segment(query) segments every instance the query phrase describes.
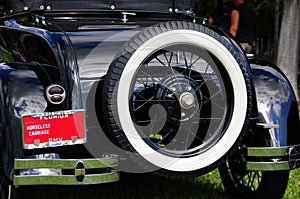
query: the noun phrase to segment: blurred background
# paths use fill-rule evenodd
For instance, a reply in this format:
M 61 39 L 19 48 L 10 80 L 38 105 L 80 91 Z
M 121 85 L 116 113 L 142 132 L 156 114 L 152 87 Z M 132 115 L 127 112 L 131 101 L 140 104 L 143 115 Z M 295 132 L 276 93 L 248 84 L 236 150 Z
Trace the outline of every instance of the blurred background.
M 256 15 L 254 19 L 255 23 L 255 37 L 253 53 L 256 57 L 266 59 L 278 65 L 284 73 L 285 73 L 292 84 L 295 92 L 299 97 L 300 85 L 300 67 L 299 65 L 300 61 L 299 57 L 300 53 L 300 0 L 245 0 L 245 2 L 252 8 Z M 196 13 L 197 16 L 207 17 L 207 18 L 216 16 L 218 9 L 218 5 L 229 0 L 197 0 Z

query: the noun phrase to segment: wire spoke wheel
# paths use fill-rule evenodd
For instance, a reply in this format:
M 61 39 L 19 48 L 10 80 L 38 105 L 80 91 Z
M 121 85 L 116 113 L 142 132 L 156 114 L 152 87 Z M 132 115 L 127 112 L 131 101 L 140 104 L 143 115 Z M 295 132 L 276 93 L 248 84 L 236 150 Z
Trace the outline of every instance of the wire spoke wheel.
M 237 161 L 232 159 L 233 160 L 228 160 L 222 165 L 219 168 L 220 175 L 224 186 L 227 192 L 234 195 L 238 197 L 247 198 L 272 198 L 278 199 L 282 198 L 285 192 L 288 183 L 289 175 L 289 170 L 277 171 L 260 171 L 256 170 L 252 171 L 245 170 L 243 165 L 239 165 Z
M 108 137 L 114 137 L 116 144 L 128 151 L 134 152 L 133 157 L 134 161 L 138 161 L 136 154 L 151 165 L 160 169 L 156 172 L 168 177 L 186 177 L 200 175 L 208 172 L 217 167 L 237 147 L 237 141 L 243 137 L 252 106 L 251 97 L 251 86 L 246 68 L 245 59 L 239 59 L 245 54 L 239 54 L 232 48 L 232 44 L 213 31 L 201 25 L 185 22 L 164 22 L 143 30 L 126 43 L 110 67 L 104 83 L 103 108 L 103 115 L 108 129 L 111 133 Z M 146 164 L 141 166 L 149 168 Z

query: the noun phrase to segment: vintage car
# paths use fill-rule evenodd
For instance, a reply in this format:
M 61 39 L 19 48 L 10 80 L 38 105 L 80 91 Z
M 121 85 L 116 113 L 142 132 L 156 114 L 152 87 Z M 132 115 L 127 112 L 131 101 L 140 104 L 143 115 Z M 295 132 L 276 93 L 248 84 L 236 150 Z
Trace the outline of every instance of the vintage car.
M 195 0 L 90 0 L 86 1 L 72 0 L 8 0 L 3 2 L 0 32 L 0 113 L 0 188 L 1 198 L 15 198 L 17 187 L 28 185 L 75 185 L 96 184 L 117 181 L 121 172 L 134 173 L 149 172 L 171 178 L 191 178 L 202 175 L 218 168 L 225 188 L 228 192 L 242 197 L 281 198 L 287 186 L 290 170 L 299 167 L 300 153 L 300 137 L 297 101 L 291 85 L 279 68 L 268 62 L 248 57 L 232 36 L 222 29 L 205 24 L 205 19 L 195 15 Z

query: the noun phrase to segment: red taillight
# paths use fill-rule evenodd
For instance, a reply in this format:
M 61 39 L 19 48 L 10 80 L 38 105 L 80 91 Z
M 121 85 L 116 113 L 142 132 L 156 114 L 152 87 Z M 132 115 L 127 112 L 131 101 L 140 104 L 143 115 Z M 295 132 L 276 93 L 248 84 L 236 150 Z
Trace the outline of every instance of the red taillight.
M 60 95 L 64 93 L 64 89 L 60 86 L 58 85 L 53 85 L 52 87 L 51 85 L 48 91 L 49 94 L 52 95 L 60 94 Z
M 46 94 L 47 100 L 53 104 L 59 104 L 63 102 L 65 98 L 66 95 L 65 90 L 62 86 L 58 85 L 54 84 L 56 85 L 52 85 L 48 86 L 46 90 Z
M 61 96 L 57 96 L 55 95 L 51 97 L 51 101 L 54 103 L 61 103 L 63 101 L 63 97 Z

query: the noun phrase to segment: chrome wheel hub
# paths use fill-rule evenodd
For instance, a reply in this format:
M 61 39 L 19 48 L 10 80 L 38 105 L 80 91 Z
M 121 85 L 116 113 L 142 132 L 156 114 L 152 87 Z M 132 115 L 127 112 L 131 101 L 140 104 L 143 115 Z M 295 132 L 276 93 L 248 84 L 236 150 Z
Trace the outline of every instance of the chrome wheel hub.
M 179 100 L 179 102 L 182 108 L 183 107 L 184 109 L 188 109 L 193 107 L 195 103 L 195 99 L 193 95 L 192 94 L 188 92 L 185 92 L 181 94 Z

